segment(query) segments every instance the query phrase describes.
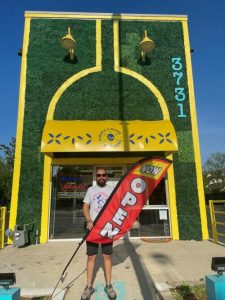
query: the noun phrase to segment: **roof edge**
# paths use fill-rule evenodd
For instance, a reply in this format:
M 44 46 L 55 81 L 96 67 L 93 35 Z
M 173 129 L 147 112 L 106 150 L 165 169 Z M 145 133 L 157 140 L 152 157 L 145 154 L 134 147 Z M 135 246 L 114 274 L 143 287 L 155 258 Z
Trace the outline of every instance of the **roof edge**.
M 170 20 L 187 20 L 189 16 L 185 15 L 155 14 L 141 14 L 119 13 L 98 13 L 92 12 L 94 13 L 88 12 L 63 12 L 41 11 L 25 11 L 25 17 L 36 18 L 62 18 L 75 17 L 83 19 L 83 18 L 94 19 L 98 18 L 101 19 L 130 19 L 149 20 L 153 19 Z

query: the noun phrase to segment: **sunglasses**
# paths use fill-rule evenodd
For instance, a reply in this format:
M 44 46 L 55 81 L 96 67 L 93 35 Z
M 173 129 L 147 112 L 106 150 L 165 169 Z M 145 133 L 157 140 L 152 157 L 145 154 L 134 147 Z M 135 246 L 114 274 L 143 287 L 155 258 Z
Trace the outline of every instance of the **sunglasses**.
M 106 174 L 98 174 L 95 176 L 100 177 L 106 177 L 108 175 Z

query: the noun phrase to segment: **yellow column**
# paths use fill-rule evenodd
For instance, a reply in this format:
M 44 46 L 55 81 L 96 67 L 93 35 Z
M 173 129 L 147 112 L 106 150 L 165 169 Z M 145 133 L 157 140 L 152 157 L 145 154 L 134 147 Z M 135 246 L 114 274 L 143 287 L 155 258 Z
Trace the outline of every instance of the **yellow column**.
M 42 204 L 41 222 L 41 226 L 40 243 L 46 243 L 48 240 L 48 233 L 49 215 L 50 197 L 51 177 L 51 158 L 47 156 L 45 156 L 44 163 L 44 168 L 43 185 Z
M 202 231 L 202 239 L 204 240 L 208 239 L 208 232 L 207 221 L 205 201 L 204 190 L 203 185 L 202 170 L 200 150 L 198 131 L 197 117 L 195 103 L 195 99 L 193 81 L 192 72 L 191 59 L 189 39 L 187 21 L 183 21 L 182 24 L 183 25 L 184 41 L 186 61 L 187 73 L 188 84 L 189 96 L 190 108 L 192 128 L 193 142 L 194 153 L 196 169 L 197 182 L 199 202 Z
M 29 42 L 30 24 L 30 18 L 25 18 L 25 25 L 23 45 L 22 61 L 20 79 L 20 89 L 19 96 L 18 115 L 17 123 L 16 144 L 14 166 L 13 179 L 12 186 L 10 214 L 9 227 L 10 229 L 14 229 L 16 223 L 18 203 L 19 185 L 20 178 L 21 162 L 22 145 L 23 131 L 24 118 L 25 98 L 26 82 L 27 60 L 27 54 Z M 12 241 L 10 240 L 7 242 L 12 243 Z

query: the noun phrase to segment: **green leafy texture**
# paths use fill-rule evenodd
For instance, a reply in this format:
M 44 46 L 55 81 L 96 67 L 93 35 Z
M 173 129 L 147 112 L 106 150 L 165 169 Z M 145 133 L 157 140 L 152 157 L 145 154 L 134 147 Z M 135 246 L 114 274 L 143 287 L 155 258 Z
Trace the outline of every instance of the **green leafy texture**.
M 217 193 L 224 192 L 225 190 L 225 153 L 219 152 L 215 152 L 210 155 L 207 160 L 204 164 L 203 168 L 204 182 L 204 186 L 206 194 L 211 193 Z
M 172 292 L 173 299 L 179 300 L 188 299 L 206 299 L 206 288 L 204 284 L 194 285 L 189 285 L 188 283 L 184 282 L 179 286 L 175 286 L 177 287 L 171 289 L 171 294 Z
M 101 40 L 102 46 L 102 65 L 104 72 L 105 70 L 112 74 L 114 73 L 114 54 L 113 35 L 113 22 L 111 21 L 102 21 L 102 42 Z
M 62 120 L 108 120 L 150 120 L 162 120 L 162 115 L 161 110 L 155 96 L 142 84 L 136 81 L 132 78 L 122 74 L 115 73 L 109 77 L 108 72 L 104 71 L 98 74 L 92 74 L 83 78 L 65 91 L 57 105 L 55 112 L 55 119 Z M 117 93 L 119 89 L 121 93 Z
M 102 31 L 103 37 L 102 41 L 103 55 L 103 72 L 91 74 L 83 78 L 76 82 L 67 89 L 61 97 L 56 107 L 54 118 L 60 120 L 77 120 L 105 120 L 109 119 L 116 120 L 160 120 L 163 118 L 161 109 L 156 98 L 147 87 L 139 81 L 129 76 L 120 73 L 114 72 L 113 65 L 114 64 L 113 57 L 112 22 L 106 21 L 102 25 Z
M 194 162 L 194 156 L 193 145 L 192 132 L 188 131 L 178 131 L 176 132 L 178 144 L 178 152 L 174 154 L 174 160 L 180 162 Z
M 200 224 L 196 174 L 195 166 L 189 169 L 190 174 L 190 178 L 185 180 L 179 180 L 183 175 L 181 171 L 184 165 L 183 162 L 194 162 L 194 154 L 191 130 L 191 122 L 187 81 L 187 76 L 183 35 L 182 26 L 181 22 L 120 22 L 120 39 L 121 51 L 120 56 L 121 62 L 121 66 L 131 69 L 141 74 L 147 78 L 159 89 L 165 100 L 169 110 L 171 120 L 175 128 L 178 138 L 179 149 L 174 158 L 175 164 L 174 163 L 176 193 L 178 206 L 177 207 L 180 231 L 180 239 L 193 239 L 192 230 L 186 230 L 189 224 L 181 217 L 185 215 L 192 218 L 192 222 Z M 146 54 L 146 64 L 141 61 L 140 43 L 143 37 L 144 30 L 147 30 L 148 35 L 155 43 L 155 48 L 150 52 Z M 183 87 L 185 92 L 186 98 L 182 103 L 186 118 L 179 118 L 178 102 L 175 99 L 175 87 Z M 180 57 L 182 62 L 182 68 L 183 76 L 178 86 L 175 76 L 173 78 L 172 61 L 173 57 Z M 201 227 L 197 226 L 194 231 L 194 235 L 197 239 L 201 239 Z M 193 203 L 190 209 L 185 204 L 188 202 Z M 192 207 L 196 212 L 192 213 Z M 191 189 L 194 193 L 189 193 Z M 183 193 L 186 196 L 183 198 Z
M 130 22 L 120 21 L 120 40 L 121 50 L 120 52 L 121 66 L 134 70 L 150 80 L 159 90 L 163 96 L 167 104 L 169 111 L 171 120 L 177 131 L 185 131 L 191 130 L 191 124 L 188 89 L 187 82 L 186 66 L 184 46 L 182 26 L 181 22 L 157 22 L 153 21 L 145 22 Z M 141 58 L 140 43 L 144 35 L 144 30 L 147 30 L 148 35 L 155 43 L 155 48 L 150 52 L 146 54 L 146 63 L 141 62 Z M 178 116 L 179 112 L 177 104 L 178 103 L 175 99 L 175 87 L 183 87 L 185 90 L 186 99 L 182 102 L 184 106 L 184 111 L 187 116 L 186 118 L 179 118 Z M 180 85 L 177 85 L 175 76 L 173 78 L 172 61 L 174 57 L 181 57 L 183 77 L 181 78 Z
M 36 228 L 40 229 L 43 179 L 43 156 L 40 152 L 40 147 L 42 134 L 50 101 L 56 92 L 65 81 L 73 75 L 85 69 L 96 66 L 96 21 L 69 19 L 31 19 L 31 25 L 27 71 L 25 112 L 22 151 L 21 172 L 19 191 L 19 200 L 17 224 L 35 222 Z M 184 52 L 182 27 L 181 22 L 143 22 L 121 21 L 120 26 L 120 51 L 121 65 L 137 72 L 149 79 L 161 92 L 168 106 L 171 119 L 177 132 L 190 132 L 191 128 L 187 82 Z M 108 119 L 131 120 L 162 120 L 162 113 L 155 96 L 139 81 L 129 76 L 114 71 L 113 50 L 113 21 L 102 21 L 102 30 L 103 71 L 86 76 L 69 87 L 63 94 L 56 107 L 54 119 L 67 120 L 79 119 L 88 120 Z M 195 168 L 190 168 L 190 182 L 180 181 L 181 171 L 183 167 L 179 160 L 191 161 L 191 157 L 187 157 L 188 147 L 193 154 L 192 142 L 184 138 L 180 146 L 181 156 L 176 158 L 175 169 L 177 190 L 179 225 L 182 229 L 180 233 L 181 239 L 194 238 L 192 232 L 188 233 L 186 220 L 182 218 L 184 214 L 190 215 L 194 224 L 200 222 L 199 214 Z M 181 83 L 185 90 L 186 99 L 183 103 L 187 118 L 178 118 L 177 103 L 174 97 L 174 90 L 176 86 L 176 81 L 172 72 L 172 57 L 181 57 L 183 66 L 183 77 Z M 150 36 L 156 43 L 156 47 L 147 57 L 146 63 L 141 63 L 139 44 L 143 36 L 144 30 L 147 30 Z M 61 38 L 66 35 L 68 26 L 71 26 L 74 37 L 77 43 L 74 62 L 69 61 L 68 50 L 63 49 L 60 44 Z M 182 201 L 192 203 L 196 211 L 192 215 L 192 209 L 188 211 Z M 200 228 L 196 227 L 194 236 L 200 237 Z M 187 187 L 196 191 L 191 194 Z M 184 193 L 186 198 L 182 199 Z
M 9 208 L 11 193 L 12 175 L 12 171 L 11 173 L 4 158 L 0 156 L 0 171 L 1 169 L 0 176 L 0 207 L 2 207 L 6 206 Z
M 196 184 L 197 181 L 196 176 L 195 167 L 195 163 L 178 163 L 174 162 L 174 166 L 176 195 L 177 196 L 176 201 L 178 213 L 179 234 L 181 240 L 187 240 L 191 239 L 196 240 L 202 240 L 200 213 L 198 199 L 198 192 Z
M 12 138 L 10 143 L 8 144 L 10 145 L 0 144 L 0 207 L 3 206 L 7 206 L 8 210 L 10 206 L 11 195 L 12 185 L 13 170 L 14 166 L 15 150 L 15 142 L 16 142 L 15 138 Z M 3 156 L 1 155 L 3 152 Z
M 27 60 L 27 75 L 26 96 L 23 137 L 22 149 L 21 172 L 19 191 L 18 213 L 16 223 L 20 225 L 34 222 L 33 231 L 30 237 L 32 242 L 34 242 L 34 233 L 36 228 L 40 230 L 41 211 L 42 205 L 43 171 L 43 160 L 44 156 L 40 153 L 40 149 L 42 134 L 50 101 L 55 93 L 62 84 L 70 77 L 81 70 L 95 66 L 96 58 L 96 21 L 69 20 L 47 19 L 33 19 L 31 22 L 30 39 Z M 77 40 L 76 58 L 71 64 L 68 58 L 68 50 L 63 49 L 60 43 L 61 38 L 66 35 L 68 26 L 71 26 L 76 42 Z

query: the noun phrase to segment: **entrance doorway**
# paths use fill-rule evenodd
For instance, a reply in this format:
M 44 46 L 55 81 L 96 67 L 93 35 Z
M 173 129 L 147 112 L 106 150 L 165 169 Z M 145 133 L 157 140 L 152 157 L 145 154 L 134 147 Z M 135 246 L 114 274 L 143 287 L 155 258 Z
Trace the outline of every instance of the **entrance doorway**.
M 146 203 L 134 224 L 130 232 L 130 238 L 138 238 L 142 237 L 149 238 L 153 237 L 155 238 L 160 237 L 164 237 L 168 238 L 171 237 L 170 220 L 169 208 L 168 204 L 167 181 L 166 175 L 161 181 L 152 194 Z
M 95 179 L 96 170 L 99 166 L 97 165 L 61 166 L 52 166 L 52 178 L 51 201 L 50 217 L 49 236 L 50 239 L 78 239 L 82 238 L 86 230 L 86 223 L 82 210 L 84 197 L 88 188 L 91 186 L 96 184 L 96 177 Z M 126 234 L 125 238 L 129 238 L 133 239 L 143 237 L 171 237 L 170 222 L 170 216 L 168 203 L 167 182 L 166 176 L 164 177 L 144 206 L 138 218 L 133 225 L 132 229 Z M 120 179 L 131 166 L 123 165 L 114 166 L 104 165 L 100 165 L 106 168 L 108 175 L 108 184 L 115 188 Z

